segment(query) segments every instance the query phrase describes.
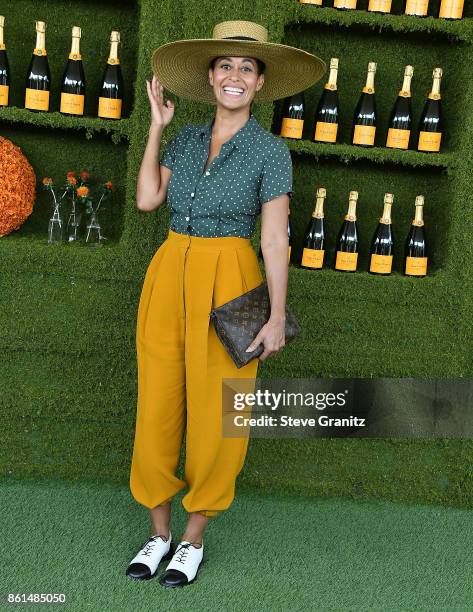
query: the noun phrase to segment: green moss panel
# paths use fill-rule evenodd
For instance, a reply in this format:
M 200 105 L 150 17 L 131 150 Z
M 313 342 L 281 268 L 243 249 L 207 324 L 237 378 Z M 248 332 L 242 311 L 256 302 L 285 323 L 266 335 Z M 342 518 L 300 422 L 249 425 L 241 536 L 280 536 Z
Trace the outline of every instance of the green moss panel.
M 340 57 L 339 85 L 342 104 L 341 144 L 333 148 L 309 143 L 316 105 L 324 80 L 307 91 L 308 112 L 304 141 L 290 143 L 294 166 L 294 200 L 291 209 L 296 237 L 295 260 L 320 185 L 327 189 L 328 267 L 318 273 L 290 267 L 288 299 L 304 328 L 300 338 L 260 366 L 260 377 L 459 377 L 472 375 L 472 337 L 473 253 L 471 204 L 473 155 L 473 94 L 470 74 L 473 13 L 469 2 L 462 23 L 448 23 L 435 18 L 439 2 L 431 2 L 431 16 L 424 20 L 401 17 L 403 2 L 394 0 L 392 16 L 372 15 L 363 10 L 344 13 L 300 5 L 296 0 L 230 0 L 217 6 L 214 0 L 68 1 L 4 0 L 0 12 L 6 16 L 5 36 L 13 74 L 12 93 L 15 108 L 0 111 L 0 133 L 22 146 L 40 180 L 45 173 L 58 180 L 67 170 L 83 168 L 118 185 L 110 226 L 110 244 L 102 249 L 45 245 L 49 200 L 41 191 L 34 213 L 20 231 L 1 239 L 0 322 L 3 358 L 0 375 L 7 383 L 0 406 L 3 424 L 1 472 L 8 475 L 59 475 L 68 478 L 101 478 L 127 483 L 136 405 L 135 321 L 142 281 L 149 261 L 167 234 L 170 213 L 166 205 L 151 214 L 137 211 L 135 201 L 136 180 L 151 120 L 144 79 L 151 77 L 150 58 L 155 47 L 178 38 L 210 36 L 215 22 L 231 19 L 250 19 L 268 26 L 271 41 L 297 45 L 328 59 Z M 241 482 L 243 486 L 321 496 L 341 495 L 359 499 L 377 498 L 472 507 L 471 440 L 356 440 L 252 440 Z M 408 63 L 414 64 L 413 97 L 415 124 L 430 86 L 433 67 L 442 66 L 446 132 L 442 156 L 427 158 L 415 152 L 391 152 L 383 148 L 389 113 Z M 47 21 L 47 46 L 53 77 L 52 111 L 48 116 L 23 111 L 23 79 L 34 45 L 34 20 Z M 109 126 L 95 117 L 97 89 L 108 53 L 108 39 L 111 29 L 120 29 L 122 66 L 127 86 L 124 121 Z M 59 81 L 68 55 L 72 25 L 81 25 L 88 94 L 85 119 L 74 120 L 58 115 Z M 365 78 L 368 60 L 378 62 L 377 90 L 380 118 L 376 149 L 369 151 L 348 146 L 352 113 Z M 402 276 L 402 248 L 418 192 L 426 196 L 426 226 L 432 247 L 431 274 L 422 280 Z M 394 192 L 395 272 L 382 279 L 366 273 L 368 245 L 380 214 L 384 192 Z M 334 240 L 352 189 L 359 190 L 360 268 L 356 274 L 338 273 L 332 270 Z M 166 92 L 176 103 L 176 116 L 163 138 L 163 147 L 184 124 L 209 120 L 215 107 L 177 99 Z M 254 113 L 263 126 L 276 132 L 280 103 L 255 106 Z M 252 241 L 258 249 L 258 231 Z

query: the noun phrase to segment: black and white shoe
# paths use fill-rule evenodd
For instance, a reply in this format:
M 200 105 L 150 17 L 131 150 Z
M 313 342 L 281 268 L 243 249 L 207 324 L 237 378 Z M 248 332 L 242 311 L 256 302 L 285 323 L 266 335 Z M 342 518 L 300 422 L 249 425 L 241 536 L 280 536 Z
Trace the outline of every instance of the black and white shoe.
M 192 583 L 195 579 L 200 565 L 203 560 L 203 542 L 199 548 L 195 546 L 190 542 L 186 541 L 181 541 L 178 545 L 174 554 L 163 575 L 160 580 L 160 584 L 167 587 L 179 587 Z
M 167 559 L 171 558 L 173 553 L 171 533 L 171 531 L 167 540 L 164 540 L 164 536 L 156 535 L 149 538 L 142 546 L 140 550 L 130 563 L 126 571 L 126 575 L 137 580 L 146 580 L 155 576 L 158 566 L 162 559 Z

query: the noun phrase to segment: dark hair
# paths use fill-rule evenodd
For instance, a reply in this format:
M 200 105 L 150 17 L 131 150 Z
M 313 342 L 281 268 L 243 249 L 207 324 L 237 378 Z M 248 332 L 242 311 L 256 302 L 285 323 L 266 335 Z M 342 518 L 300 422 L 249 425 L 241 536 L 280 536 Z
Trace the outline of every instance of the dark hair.
M 257 64 L 258 75 L 263 74 L 265 70 L 266 65 L 263 61 L 258 59 L 259 58 L 254 58 Z M 212 59 L 209 65 L 209 68 L 213 70 L 216 62 L 221 56 Z

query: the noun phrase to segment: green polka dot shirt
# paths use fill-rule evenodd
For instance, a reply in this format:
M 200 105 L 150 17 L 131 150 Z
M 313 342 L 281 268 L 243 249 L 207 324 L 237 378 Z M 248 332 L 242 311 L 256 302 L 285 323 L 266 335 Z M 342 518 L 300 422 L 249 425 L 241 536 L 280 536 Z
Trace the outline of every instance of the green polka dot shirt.
M 235 135 L 222 145 L 218 156 L 214 158 L 205 172 L 204 168 L 209 154 L 211 134 L 214 118 L 206 124 L 188 125 L 181 129 L 168 143 L 159 162 L 173 171 L 168 186 L 167 201 L 171 211 L 171 229 L 179 233 L 208 237 L 236 236 L 251 237 L 255 229 L 257 217 L 261 212 L 262 205 L 285 193 L 292 197 L 292 162 L 290 152 L 285 141 L 263 128 L 252 113 L 247 122 Z

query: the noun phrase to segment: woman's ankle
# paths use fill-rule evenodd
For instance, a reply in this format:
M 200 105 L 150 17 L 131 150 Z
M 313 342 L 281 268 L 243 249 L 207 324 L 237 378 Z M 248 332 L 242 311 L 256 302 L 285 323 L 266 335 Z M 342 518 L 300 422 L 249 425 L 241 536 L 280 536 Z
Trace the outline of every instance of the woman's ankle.
M 151 537 L 157 536 L 161 536 L 167 541 L 170 535 L 170 531 L 168 526 L 168 528 L 157 528 L 153 527 L 151 531 Z

